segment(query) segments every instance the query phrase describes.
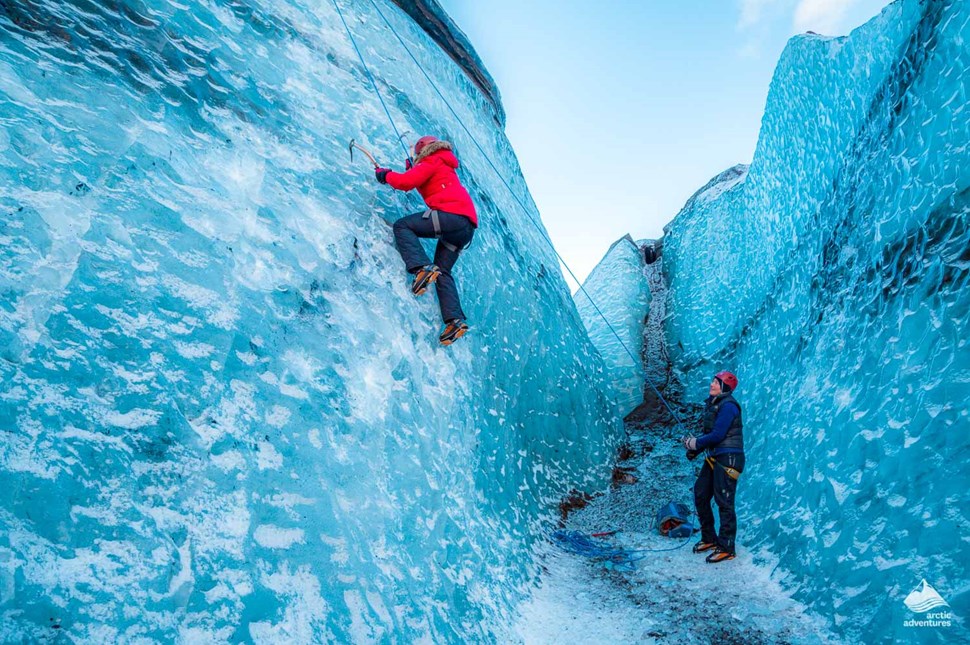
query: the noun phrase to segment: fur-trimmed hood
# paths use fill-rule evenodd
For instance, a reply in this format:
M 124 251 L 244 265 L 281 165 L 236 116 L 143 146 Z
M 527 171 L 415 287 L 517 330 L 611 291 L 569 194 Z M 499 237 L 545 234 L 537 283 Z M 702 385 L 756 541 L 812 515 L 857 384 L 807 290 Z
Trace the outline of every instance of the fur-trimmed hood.
M 453 145 L 446 141 L 433 141 L 422 148 L 419 154 L 415 155 L 412 167 L 402 173 L 385 171 L 383 176 L 388 185 L 395 189 L 403 191 L 417 189 L 430 209 L 468 217 L 477 228 L 477 215 L 471 198 L 457 174 L 459 162 L 453 152 Z
M 421 151 L 420 154 L 415 155 L 414 162 L 415 164 L 419 163 L 434 153 L 442 151 L 447 151 L 451 152 L 453 148 L 451 143 L 446 141 L 438 140 L 426 145 Z

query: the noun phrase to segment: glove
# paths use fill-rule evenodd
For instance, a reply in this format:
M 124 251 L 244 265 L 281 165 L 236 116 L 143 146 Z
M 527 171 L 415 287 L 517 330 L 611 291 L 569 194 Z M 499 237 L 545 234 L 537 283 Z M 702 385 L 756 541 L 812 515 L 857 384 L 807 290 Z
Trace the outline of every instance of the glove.
M 392 170 L 384 168 L 375 168 L 375 176 L 378 182 L 382 184 L 387 184 L 386 175 Z
M 682 442 L 685 448 L 689 451 L 696 451 L 697 449 L 696 442 L 696 438 L 690 436 L 686 436 L 682 438 Z
M 411 157 L 407 157 L 405 163 L 405 168 L 406 170 L 410 170 L 413 166 L 414 165 L 412 160 Z

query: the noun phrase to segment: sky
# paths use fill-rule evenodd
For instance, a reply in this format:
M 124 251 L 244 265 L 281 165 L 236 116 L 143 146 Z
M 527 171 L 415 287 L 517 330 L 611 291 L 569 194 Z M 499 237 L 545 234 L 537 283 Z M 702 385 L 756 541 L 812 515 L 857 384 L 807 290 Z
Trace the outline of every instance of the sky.
M 554 0 L 438 0 L 471 41 L 499 87 L 507 114 L 506 131 L 554 245 L 580 280 L 585 278 L 614 241 L 629 233 L 634 239 L 657 238 L 690 196 L 716 174 L 738 163 L 751 163 L 773 70 L 789 37 L 808 30 L 827 35 L 843 35 L 878 14 L 888 0 Z

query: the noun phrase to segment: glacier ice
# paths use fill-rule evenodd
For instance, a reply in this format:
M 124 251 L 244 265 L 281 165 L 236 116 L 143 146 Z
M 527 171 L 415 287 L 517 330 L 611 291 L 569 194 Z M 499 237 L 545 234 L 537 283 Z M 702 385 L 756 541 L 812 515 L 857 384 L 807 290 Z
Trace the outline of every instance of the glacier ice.
M 739 492 L 740 540 L 749 547 L 774 551 L 786 583 L 851 642 L 966 640 L 966 623 L 955 622 L 949 631 L 917 630 L 904 624 L 913 615 L 902 600 L 925 577 L 965 622 L 970 606 L 967 575 L 970 496 L 964 461 L 970 445 L 970 347 L 967 340 L 970 317 L 970 112 L 967 71 L 970 67 L 970 8 L 965 2 L 904 0 L 892 3 L 878 16 L 845 38 L 798 35 L 787 46 L 772 81 L 756 154 L 749 168 L 728 170 L 697 194 L 666 230 L 663 265 L 669 282 L 667 344 L 688 396 L 701 401 L 712 370 L 731 367 L 739 374 L 749 460 Z
M 0 640 L 42 641 L 56 632 L 75 642 L 172 642 L 459 641 L 501 639 L 513 605 L 532 575 L 527 554 L 552 502 L 568 487 L 600 482 L 618 434 L 617 407 L 601 361 L 585 334 L 545 232 L 522 211 L 472 142 L 474 135 L 528 205 L 527 189 L 492 103 L 416 24 L 390 3 L 340 3 L 399 128 L 413 135 L 431 132 L 454 142 L 483 224 L 456 272 L 473 331 L 451 349 L 438 348 L 434 297 L 411 298 L 388 224 L 420 203 L 377 185 L 366 163 L 348 161 L 349 138 L 371 145 L 384 162 L 400 165 L 403 153 L 331 4 L 268 0 L 71 2 L 45 1 L 7 5 L 0 19 L 0 295 Z M 380 7 L 470 130 L 467 134 L 375 11 Z
M 628 235 L 613 244 L 583 283 L 583 287 L 574 294 L 577 309 L 589 334 L 590 339 L 603 358 L 607 368 L 607 378 L 614 386 L 621 414 L 627 414 L 643 401 L 643 382 L 644 313 L 650 305 L 651 295 L 644 269 L 644 262 L 640 248 Z

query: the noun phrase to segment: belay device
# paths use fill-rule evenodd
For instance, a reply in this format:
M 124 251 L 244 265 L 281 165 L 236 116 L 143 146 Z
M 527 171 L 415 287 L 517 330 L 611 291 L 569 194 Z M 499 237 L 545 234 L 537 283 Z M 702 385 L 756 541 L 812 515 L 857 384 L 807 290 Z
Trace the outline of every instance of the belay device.
M 658 510 L 655 520 L 655 525 L 661 534 L 665 536 L 677 538 L 686 538 L 690 536 L 699 529 L 688 521 L 692 513 L 689 508 L 684 504 L 672 501 L 667 503 Z

